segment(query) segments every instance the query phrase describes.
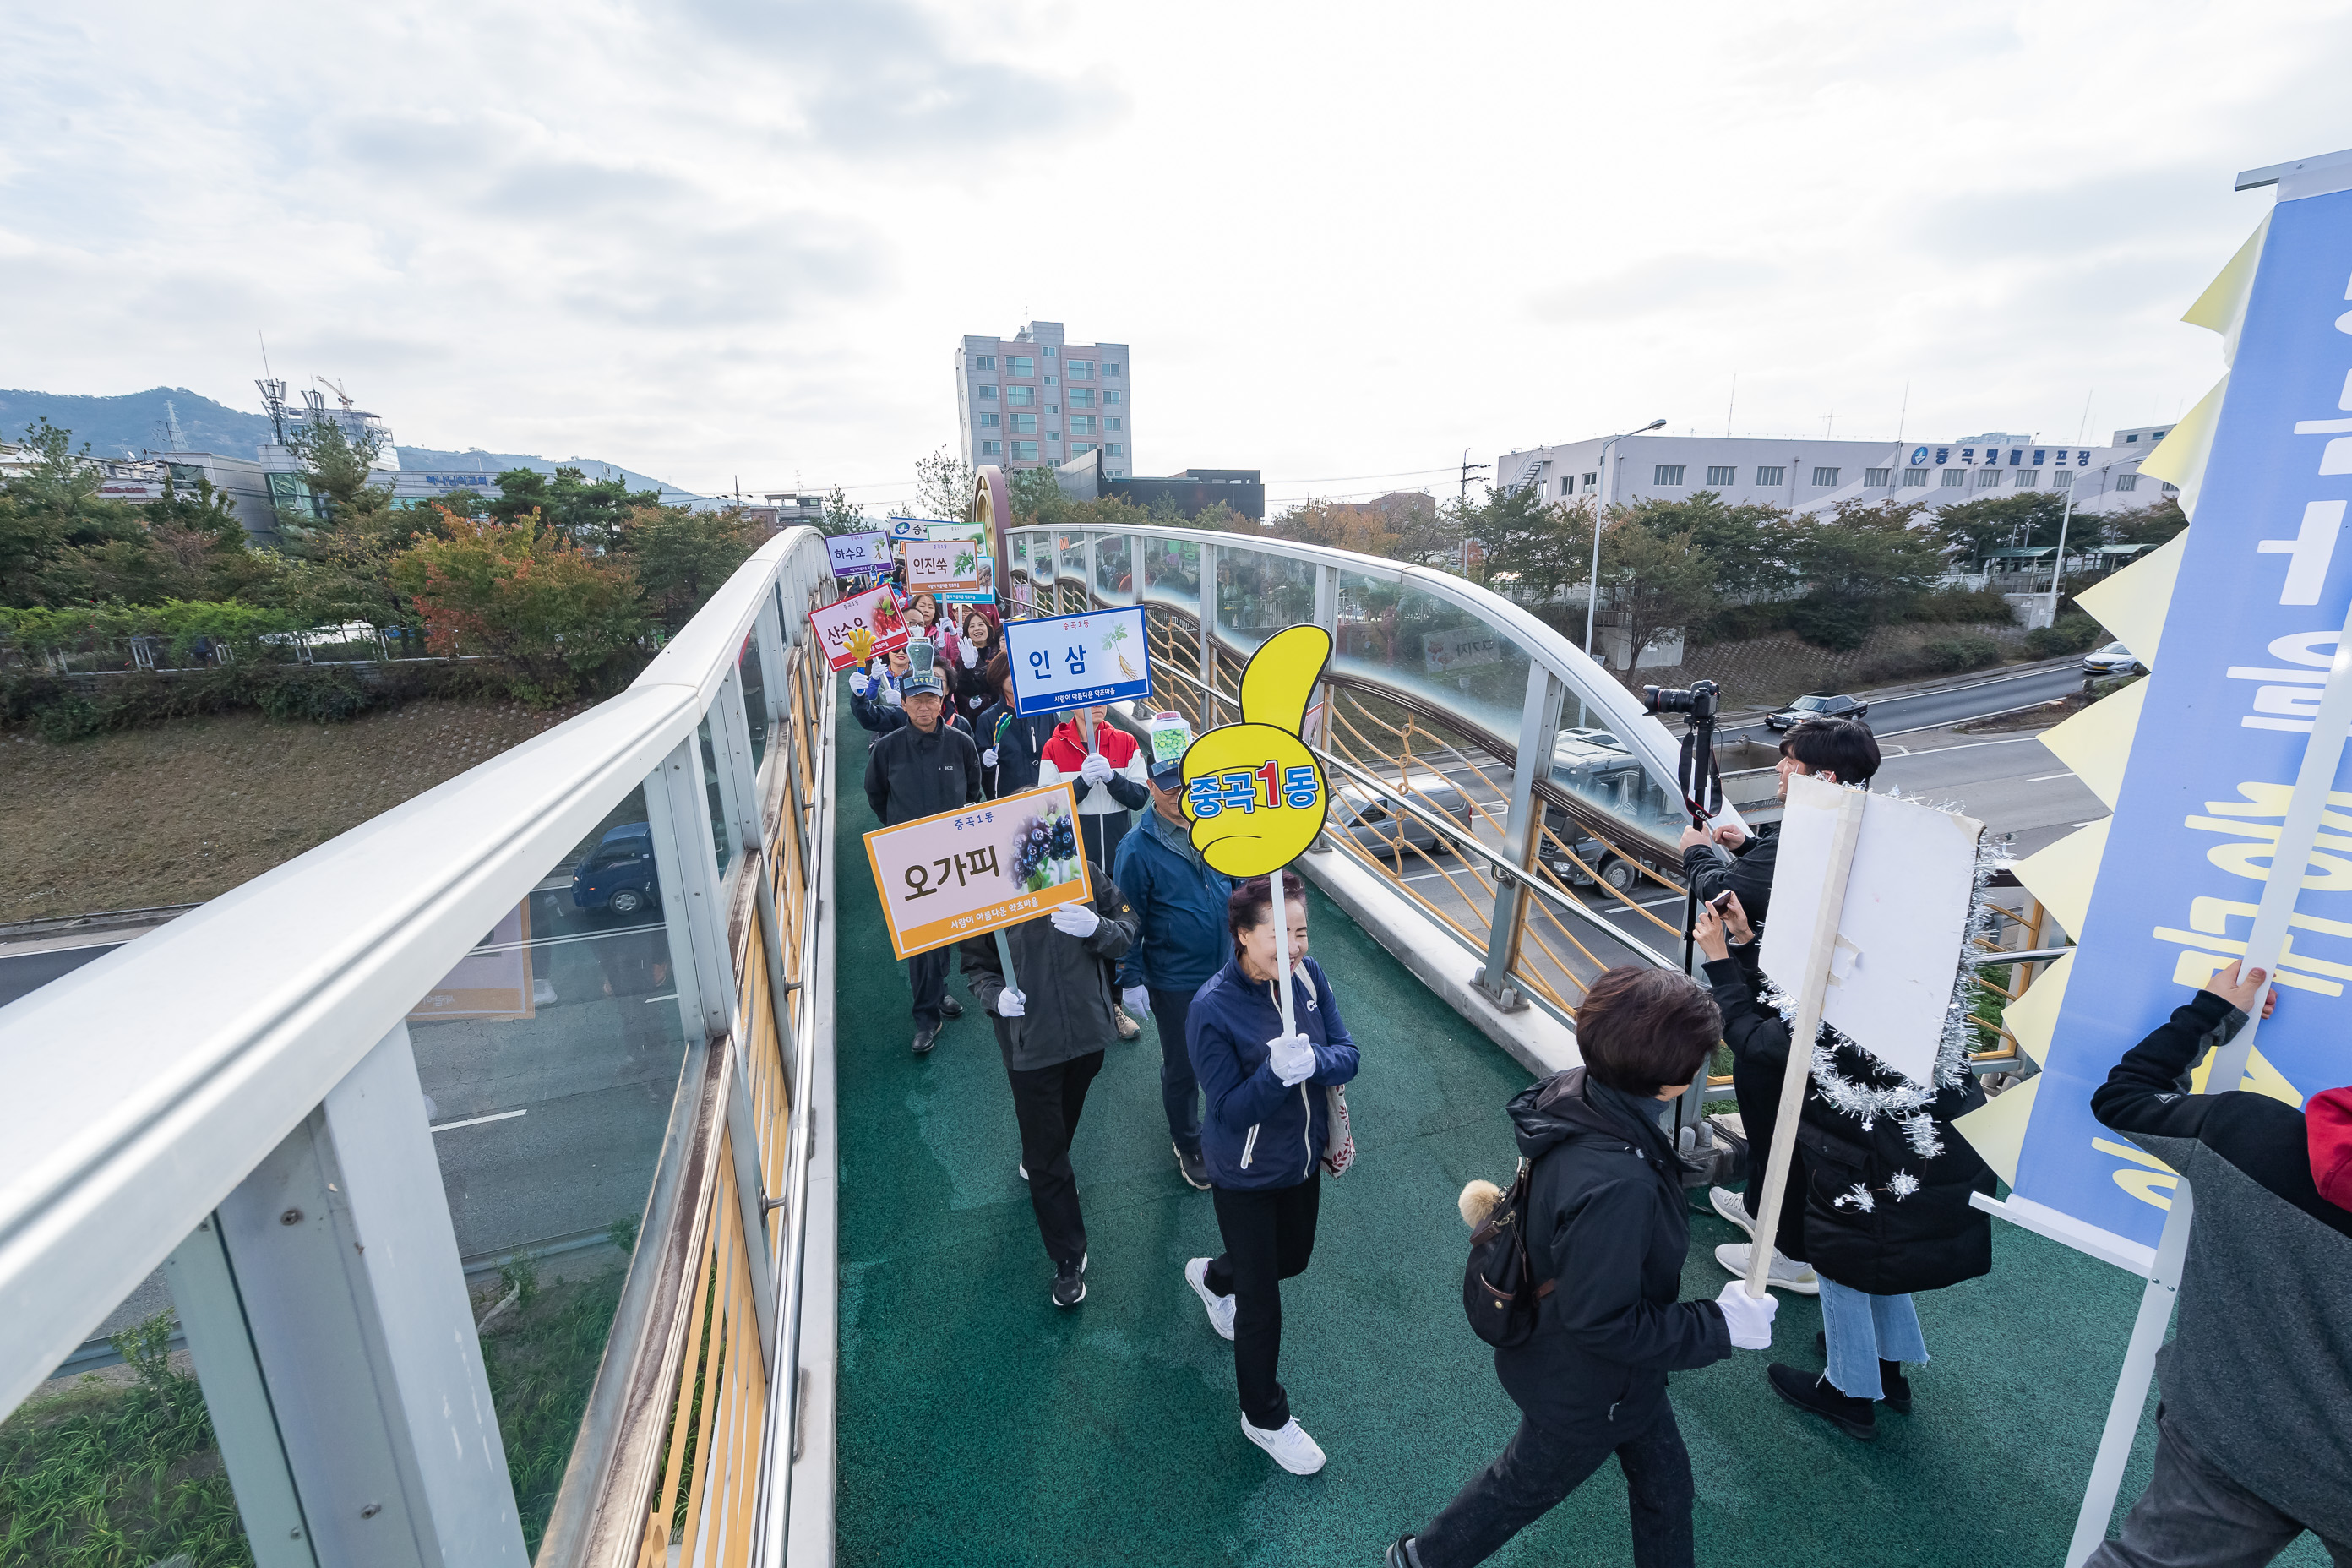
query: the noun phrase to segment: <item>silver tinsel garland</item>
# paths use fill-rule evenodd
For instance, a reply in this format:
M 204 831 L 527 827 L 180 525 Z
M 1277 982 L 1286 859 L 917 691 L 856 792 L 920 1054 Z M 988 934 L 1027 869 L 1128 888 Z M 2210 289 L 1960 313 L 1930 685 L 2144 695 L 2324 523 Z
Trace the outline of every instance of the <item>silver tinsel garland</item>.
M 1823 1100 L 1869 1131 L 1882 1115 L 1895 1120 L 1920 1159 L 1934 1159 L 1945 1150 L 1934 1121 L 1925 1110 L 1940 1089 L 1958 1087 L 1965 1079 L 1976 1022 L 1969 1008 L 1979 956 L 1995 957 L 1977 943 L 1990 934 L 1995 920 L 1986 892 L 1999 854 L 1989 835 L 1979 836 L 1969 911 L 1930 1086 L 1905 1080 L 1885 1088 L 1862 1083 L 1837 1071 L 1837 1047 L 1850 1045 L 1868 1055 L 1867 1050 L 1824 1022 L 1813 1045 L 1811 1077 Z M 1763 998 L 1794 1031 L 1794 1000 L 1776 983 L 1769 984 Z M 1898 1200 L 1917 1190 L 1916 1178 L 1901 1172 L 1888 1189 Z M 1859 1188 L 1835 1201 L 1853 1202 L 1863 1212 L 1871 1212 L 1870 1195 Z M 1890 794 L 1957 815 L 1958 805 Z

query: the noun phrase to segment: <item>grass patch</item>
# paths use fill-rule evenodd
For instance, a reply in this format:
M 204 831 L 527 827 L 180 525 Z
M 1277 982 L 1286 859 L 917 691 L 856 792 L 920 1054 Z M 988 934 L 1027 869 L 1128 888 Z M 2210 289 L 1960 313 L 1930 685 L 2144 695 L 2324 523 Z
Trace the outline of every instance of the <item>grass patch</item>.
M 113 1343 L 137 1375 L 131 1385 L 110 1384 L 93 1374 L 60 1395 L 26 1402 L 0 1426 L 0 1568 L 142 1568 L 178 1553 L 196 1568 L 234 1568 L 253 1563 L 197 1381 L 171 1366 L 166 1347 L 174 1317 L 166 1310 L 113 1337 Z
M 489 1294 L 492 1301 L 517 1291 L 517 1303 L 487 1324 L 480 1337 L 483 1357 L 527 1546 L 536 1552 L 565 1471 L 617 1308 L 626 1270 L 618 1268 L 592 1278 L 542 1286 L 528 1261 L 506 1266 Z

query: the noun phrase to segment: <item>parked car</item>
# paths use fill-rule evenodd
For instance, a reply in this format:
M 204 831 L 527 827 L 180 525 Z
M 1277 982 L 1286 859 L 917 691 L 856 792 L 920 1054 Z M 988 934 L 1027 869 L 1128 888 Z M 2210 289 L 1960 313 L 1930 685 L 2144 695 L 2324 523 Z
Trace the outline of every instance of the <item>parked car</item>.
M 2082 661 L 2084 671 L 2096 675 L 2144 675 L 2147 673 L 2147 667 L 2137 660 L 2124 642 L 2116 641 L 2086 655 Z
M 1402 868 L 1408 847 L 1433 857 L 1454 852 L 1453 841 L 1413 814 L 1394 808 L 1387 799 L 1356 784 L 1342 784 L 1334 791 L 1328 829 L 1348 834 L 1358 846 L 1379 856 L 1394 858 Z M 1471 837 L 1472 805 L 1454 782 L 1440 773 L 1417 772 L 1408 775 L 1406 794 L 1414 806 L 1459 825 L 1461 837 Z
M 1539 856 L 1546 867 L 1564 882 L 1575 887 L 1593 887 L 1597 881 L 1621 892 L 1631 893 L 1644 879 L 1637 864 L 1587 833 L 1557 806 L 1547 806 L 1545 820 L 1550 834 L 1544 841 Z M 1573 857 L 1561 851 L 1562 844 L 1568 847 Z
M 1771 730 L 1784 731 L 1808 719 L 1863 719 L 1868 710 L 1868 704 L 1850 695 L 1815 693 L 1800 697 L 1785 709 L 1767 715 L 1763 723 Z
M 609 831 L 574 871 L 572 892 L 572 902 L 580 910 L 604 910 L 626 918 L 660 906 L 649 825 L 642 822 L 623 825 Z

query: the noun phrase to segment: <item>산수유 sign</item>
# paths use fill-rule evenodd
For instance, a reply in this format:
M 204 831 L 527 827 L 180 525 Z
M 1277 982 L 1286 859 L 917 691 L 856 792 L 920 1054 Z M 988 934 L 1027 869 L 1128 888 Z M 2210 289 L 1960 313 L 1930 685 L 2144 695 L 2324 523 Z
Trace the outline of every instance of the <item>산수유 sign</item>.
M 890 587 L 884 585 L 810 612 L 809 619 L 832 670 L 838 671 L 907 645 L 909 636 Z
M 1064 783 L 867 832 L 865 842 L 897 958 L 904 958 L 1027 921 L 1063 904 L 1085 901 L 1093 896 L 1087 868 L 1076 834 L 1074 792 Z

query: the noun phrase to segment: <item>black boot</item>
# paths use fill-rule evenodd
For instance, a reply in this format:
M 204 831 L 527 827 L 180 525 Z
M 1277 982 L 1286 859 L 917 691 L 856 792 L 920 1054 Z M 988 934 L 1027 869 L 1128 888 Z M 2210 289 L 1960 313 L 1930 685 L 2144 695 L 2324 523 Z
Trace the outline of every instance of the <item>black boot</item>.
M 1825 1374 L 1816 1376 L 1776 1362 L 1768 1367 L 1768 1378 L 1776 1393 L 1795 1406 L 1827 1418 L 1857 1440 L 1871 1441 L 1876 1437 L 1874 1401 L 1848 1396 L 1828 1383 Z
M 1879 1366 L 1883 1390 L 1882 1402 L 1895 1413 L 1908 1415 L 1912 1409 L 1912 1391 L 1902 1371 L 1902 1363 L 1880 1358 Z M 1826 1360 L 1825 1331 L 1817 1331 L 1816 1340 L 1817 1352 Z

